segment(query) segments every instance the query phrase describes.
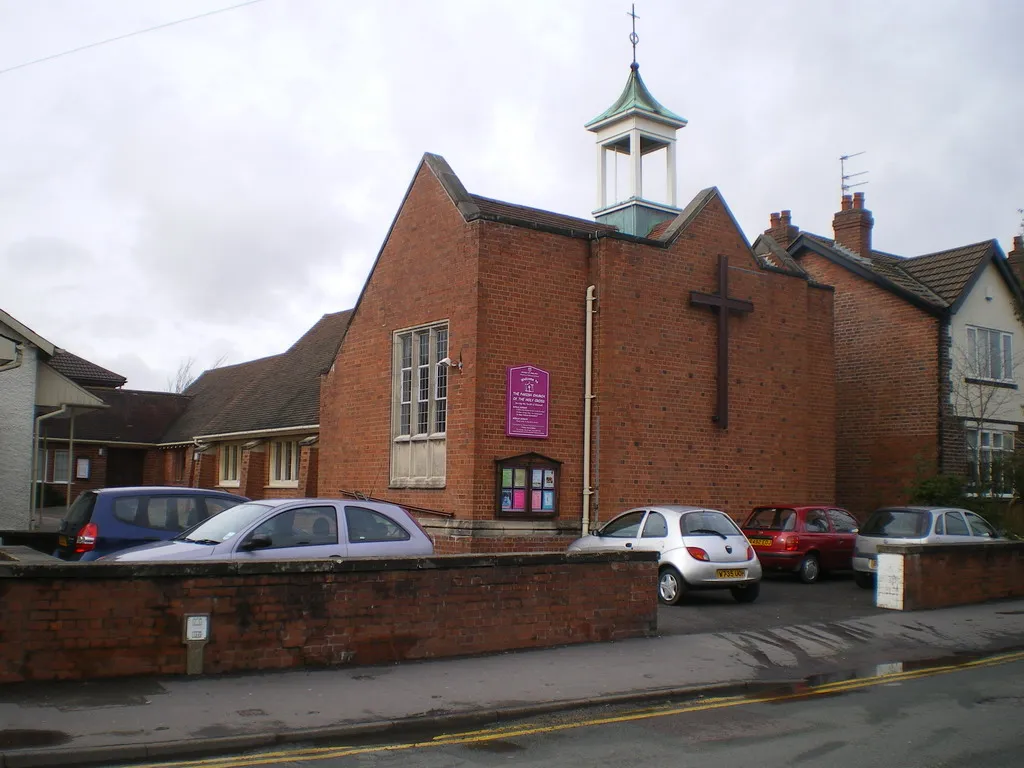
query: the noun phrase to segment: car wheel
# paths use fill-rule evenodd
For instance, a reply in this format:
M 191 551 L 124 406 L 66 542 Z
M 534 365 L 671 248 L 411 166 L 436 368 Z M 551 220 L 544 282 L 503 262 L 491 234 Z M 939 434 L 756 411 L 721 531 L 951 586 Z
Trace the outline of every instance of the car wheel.
M 760 589 L 760 582 L 757 582 L 741 587 L 732 587 L 730 590 L 733 597 L 738 603 L 752 603 L 758 598 Z
M 875 580 L 872 574 L 860 572 L 855 572 L 855 582 L 857 586 L 863 589 L 873 589 L 875 585 Z
M 667 605 L 675 605 L 679 603 L 686 591 L 686 586 L 685 582 L 678 571 L 673 567 L 665 567 L 659 572 L 658 593 L 659 601 Z
M 817 582 L 821 574 L 820 563 L 816 554 L 808 553 L 804 558 L 800 565 L 798 572 L 800 578 L 803 583 L 810 584 Z

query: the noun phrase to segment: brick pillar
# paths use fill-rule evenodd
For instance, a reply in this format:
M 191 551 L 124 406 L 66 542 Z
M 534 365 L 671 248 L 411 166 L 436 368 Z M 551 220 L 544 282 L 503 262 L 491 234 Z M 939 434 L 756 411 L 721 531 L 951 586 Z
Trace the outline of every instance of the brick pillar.
M 264 498 L 267 481 L 266 471 L 267 467 L 265 451 L 260 447 L 252 449 L 243 449 L 240 459 L 239 478 L 239 493 L 251 499 L 256 500 Z
M 796 240 L 800 233 L 799 228 L 791 224 L 791 211 L 784 210 L 780 213 L 771 213 L 770 218 L 771 226 L 765 230 L 764 234 L 771 236 L 782 248 L 787 249 Z
M 842 199 L 841 210 L 834 215 L 833 225 L 834 235 L 836 242 L 865 258 L 870 258 L 872 249 L 872 240 L 873 218 L 870 211 L 864 207 L 864 194 L 859 192 L 852 195 L 844 195 Z
M 1008 262 L 1011 269 L 1020 282 L 1024 282 L 1024 236 L 1018 235 L 1013 237 L 1013 248 L 1007 255 Z
M 304 497 L 316 497 L 318 484 L 318 449 L 316 445 L 301 445 L 299 461 L 299 489 Z

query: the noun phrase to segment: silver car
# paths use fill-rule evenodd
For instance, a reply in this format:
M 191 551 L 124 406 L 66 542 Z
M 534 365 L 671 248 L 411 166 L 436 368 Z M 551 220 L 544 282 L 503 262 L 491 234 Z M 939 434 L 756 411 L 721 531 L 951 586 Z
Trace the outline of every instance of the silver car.
M 947 507 L 905 506 L 881 508 L 872 513 L 860 528 L 856 539 L 852 564 L 857 585 L 866 589 L 874 588 L 877 566 L 877 550 L 880 545 L 903 544 L 938 544 L 977 543 L 1001 539 L 995 529 L 981 516 L 968 510 Z
M 132 548 L 100 559 L 104 562 L 154 562 L 220 560 L 296 559 L 431 556 L 434 552 L 431 539 L 412 516 L 399 506 L 380 502 L 321 499 L 284 499 L 243 503 L 225 510 L 172 539 Z
M 626 511 L 611 520 L 595 533 L 576 540 L 569 547 L 569 553 L 614 550 L 659 552 L 659 571 L 658 594 L 661 602 L 671 605 L 677 604 L 689 589 L 729 589 L 738 602 L 752 602 L 758 597 L 762 568 L 746 537 L 729 516 L 720 511 L 699 507 L 675 505 L 653 505 Z

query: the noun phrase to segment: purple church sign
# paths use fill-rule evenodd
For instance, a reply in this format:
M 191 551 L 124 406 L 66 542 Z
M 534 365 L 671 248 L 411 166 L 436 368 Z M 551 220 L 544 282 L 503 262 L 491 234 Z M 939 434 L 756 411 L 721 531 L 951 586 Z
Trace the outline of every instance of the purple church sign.
M 549 372 L 529 365 L 509 367 L 507 372 L 506 409 L 506 435 L 511 437 L 548 438 L 549 390 Z

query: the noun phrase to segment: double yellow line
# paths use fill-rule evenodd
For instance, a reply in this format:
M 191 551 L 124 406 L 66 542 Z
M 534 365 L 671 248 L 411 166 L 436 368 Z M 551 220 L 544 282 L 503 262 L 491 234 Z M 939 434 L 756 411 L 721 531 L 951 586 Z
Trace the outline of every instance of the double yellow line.
M 706 698 L 681 706 L 668 705 L 644 709 L 633 709 L 618 715 L 547 725 L 498 726 L 481 730 L 440 735 L 429 740 L 377 746 L 308 748 L 259 753 L 251 756 L 215 758 L 193 761 L 149 763 L 135 768 L 244 768 L 277 763 L 282 761 L 305 762 L 342 757 L 395 752 L 442 746 L 469 744 L 544 734 L 579 728 L 620 723 L 753 704 L 779 702 L 860 689 L 1024 660 L 1024 652 L 1012 652 L 970 661 L 903 672 L 888 673 L 813 686 L 777 694 L 752 694 Z

